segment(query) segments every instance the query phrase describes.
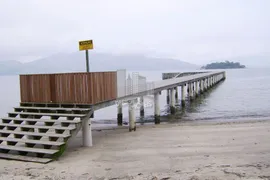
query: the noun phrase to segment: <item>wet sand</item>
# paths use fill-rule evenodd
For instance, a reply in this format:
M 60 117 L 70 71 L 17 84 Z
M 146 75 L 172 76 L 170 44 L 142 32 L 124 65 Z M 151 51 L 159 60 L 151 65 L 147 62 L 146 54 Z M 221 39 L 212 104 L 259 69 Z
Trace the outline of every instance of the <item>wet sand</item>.
M 86 148 L 80 147 L 81 143 L 81 134 L 79 133 L 77 137 L 70 142 L 70 146 L 63 156 L 57 161 L 52 162 L 48 164 L 41 164 L 4 160 L 0 160 L 0 179 L 6 180 L 13 179 L 45 179 L 49 180 L 64 179 L 72 180 L 105 179 L 149 179 L 153 180 L 166 179 L 196 180 L 239 179 L 270 179 L 270 121 L 250 121 L 246 122 L 214 123 L 191 123 L 173 124 L 147 125 L 138 127 L 136 132 L 131 132 L 125 127 L 109 130 L 93 131 L 94 146 L 90 148 Z

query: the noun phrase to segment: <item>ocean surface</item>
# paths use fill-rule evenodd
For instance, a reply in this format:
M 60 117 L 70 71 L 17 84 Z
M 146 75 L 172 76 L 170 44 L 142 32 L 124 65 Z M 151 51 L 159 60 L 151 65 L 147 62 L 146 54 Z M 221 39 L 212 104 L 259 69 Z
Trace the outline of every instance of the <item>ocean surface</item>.
M 163 122 L 174 123 L 180 123 L 184 121 L 229 121 L 235 119 L 249 119 L 270 117 L 270 69 L 250 69 L 236 69 L 226 70 L 226 80 L 221 83 L 217 86 L 201 96 L 192 103 L 187 105 L 183 110 L 180 106 L 177 106 L 178 112 L 174 115 L 169 115 L 168 108 L 166 102 L 166 91 L 163 91 L 160 100 L 161 114 Z M 20 98 L 19 76 L 0 76 L 0 117 L 4 117 L 7 116 L 7 112 L 13 111 L 13 107 L 19 106 Z M 102 109 L 95 112 L 93 122 L 99 124 L 116 124 L 117 110 L 116 106 L 112 106 L 107 108 Z M 151 97 L 145 97 L 145 118 L 139 118 L 139 108 L 136 113 L 138 122 L 143 123 L 153 123 L 153 115 L 154 109 L 153 102 Z M 152 81 L 161 80 L 162 74 L 164 72 L 158 72 L 151 71 L 147 72 L 139 72 L 139 74 L 147 77 L 147 81 Z M 126 105 L 124 105 L 123 110 L 124 121 L 128 122 L 128 109 Z M 163 71 L 167 73 L 171 71 Z

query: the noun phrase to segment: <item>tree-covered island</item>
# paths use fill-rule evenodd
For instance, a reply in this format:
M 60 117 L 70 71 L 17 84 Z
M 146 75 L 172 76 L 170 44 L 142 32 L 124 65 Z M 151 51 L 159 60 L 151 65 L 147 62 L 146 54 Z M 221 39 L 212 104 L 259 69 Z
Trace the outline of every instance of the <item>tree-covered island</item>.
M 235 69 L 246 68 L 245 65 L 242 65 L 238 62 L 232 62 L 227 61 L 223 62 L 217 62 L 205 65 L 206 66 L 201 67 L 201 69 Z

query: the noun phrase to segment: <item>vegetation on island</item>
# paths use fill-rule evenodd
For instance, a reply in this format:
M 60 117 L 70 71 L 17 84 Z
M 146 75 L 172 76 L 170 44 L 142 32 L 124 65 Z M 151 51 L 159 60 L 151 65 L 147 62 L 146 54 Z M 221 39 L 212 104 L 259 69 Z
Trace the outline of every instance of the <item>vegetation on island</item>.
M 209 64 L 206 65 L 201 68 L 202 69 L 235 69 L 246 68 L 245 65 L 242 65 L 238 62 L 232 62 L 227 61 L 223 62 L 217 62 Z

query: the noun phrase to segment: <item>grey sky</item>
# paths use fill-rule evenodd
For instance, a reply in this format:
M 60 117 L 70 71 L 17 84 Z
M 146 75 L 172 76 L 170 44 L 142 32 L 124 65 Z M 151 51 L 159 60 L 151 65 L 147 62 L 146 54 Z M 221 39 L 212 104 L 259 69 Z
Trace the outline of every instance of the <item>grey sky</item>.
M 166 56 L 197 63 L 206 60 L 265 53 L 270 53 L 270 0 L 147 0 L 48 0 L 44 1 L 30 0 L 0 0 L 0 60 L 17 60 L 26 61 L 48 56 L 60 52 L 69 52 L 78 51 L 78 40 L 93 39 L 96 52 L 132 53 L 143 53 L 149 55 Z

